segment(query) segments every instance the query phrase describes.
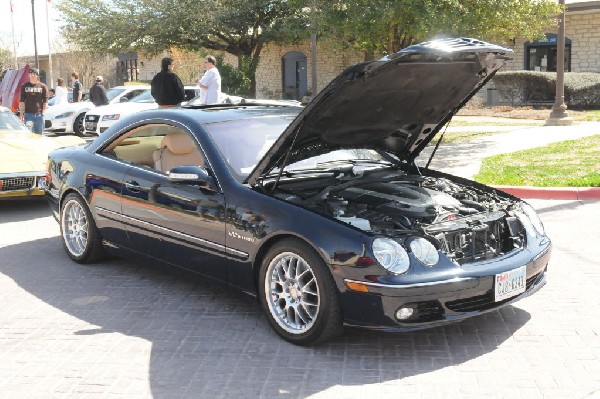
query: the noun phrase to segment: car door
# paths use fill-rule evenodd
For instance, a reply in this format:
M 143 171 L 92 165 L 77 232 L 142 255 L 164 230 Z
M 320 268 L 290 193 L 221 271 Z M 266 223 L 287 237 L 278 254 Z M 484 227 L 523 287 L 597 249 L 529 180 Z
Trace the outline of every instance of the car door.
M 136 251 L 190 270 L 224 280 L 228 277 L 225 268 L 226 262 L 218 262 L 225 257 L 225 220 L 224 216 L 225 202 L 224 196 L 214 184 L 209 188 L 201 188 L 197 184 L 172 181 L 164 168 L 168 167 L 188 165 L 191 161 L 191 153 L 166 159 L 164 143 L 169 141 L 169 137 L 184 137 L 192 146 L 191 151 L 203 161 L 193 159 L 194 164 L 204 163 L 204 157 L 197 143 L 189 132 L 181 128 L 165 124 L 153 124 L 140 127 L 129 137 L 143 150 L 135 160 L 135 164 L 125 173 L 122 197 L 122 211 L 127 219 L 126 228 L 130 248 Z M 148 147 L 153 148 L 153 165 L 148 165 Z M 129 151 L 132 155 L 136 150 L 130 147 Z
M 132 167 L 127 163 L 116 159 L 108 153 L 101 153 L 95 155 L 93 160 L 94 164 L 94 168 L 90 168 L 85 177 L 86 191 L 89 194 L 88 199 L 92 210 L 96 215 L 96 223 L 102 237 L 109 242 L 122 246 L 126 246 L 128 238 L 124 228 L 124 220 L 122 216 L 121 201 L 122 186 L 126 170 Z

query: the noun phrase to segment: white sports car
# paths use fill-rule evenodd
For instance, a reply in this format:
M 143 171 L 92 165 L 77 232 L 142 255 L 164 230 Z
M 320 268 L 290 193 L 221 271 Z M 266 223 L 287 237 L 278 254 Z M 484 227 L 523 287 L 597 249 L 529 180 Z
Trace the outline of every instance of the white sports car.
M 44 116 L 45 122 L 45 130 L 49 132 L 58 133 L 73 133 L 80 136 L 84 134 L 84 119 L 86 112 L 96 106 L 90 101 L 85 101 L 53 106 L 48 108 Z M 115 86 L 107 91 L 107 96 L 111 104 L 130 100 L 145 91 L 149 92 L 150 86 L 134 85 L 129 86 Z
M 121 102 L 117 102 L 106 106 L 98 107 L 88 112 L 85 116 L 85 122 L 84 129 L 86 134 L 100 134 L 117 121 L 122 118 L 133 113 L 145 110 L 158 108 L 158 105 L 152 96 L 149 87 L 145 92 L 134 98 L 129 101 Z M 199 87 L 195 86 L 185 86 L 185 101 L 189 101 L 199 94 Z

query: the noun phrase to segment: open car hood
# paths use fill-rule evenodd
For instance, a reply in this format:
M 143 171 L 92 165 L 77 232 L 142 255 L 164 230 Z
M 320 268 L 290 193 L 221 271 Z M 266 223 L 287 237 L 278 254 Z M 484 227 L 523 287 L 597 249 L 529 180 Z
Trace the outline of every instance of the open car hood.
M 379 60 L 355 65 L 345 70 L 317 95 L 287 128 L 257 165 L 245 181 L 253 186 L 263 174 L 298 161 L 339 149 L 362 148 L 381 150 L 395 155 L 400 161 L 411 163 L 436 134 L 452 117 L 510 58 L 505 56 L 511 49 L 469 38 L 438 40 L 411 46 Z

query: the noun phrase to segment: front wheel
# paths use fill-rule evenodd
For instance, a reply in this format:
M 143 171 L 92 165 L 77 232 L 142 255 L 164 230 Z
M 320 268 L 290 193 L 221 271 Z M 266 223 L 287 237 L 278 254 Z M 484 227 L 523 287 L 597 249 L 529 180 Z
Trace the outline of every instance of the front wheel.
M 310 345 L 322 342 L 339 335 L 342 331 L 342 317 L 339 303 L 338 292 L 330 273 L 322 259 L 304 242 L 293 239 L 286 239 L 277 244 L 269 250 L 262 264 L 259 279 L 259 293 L 261 305 L 273 329 L 284 339 L 294 344 L 301 345 Z
M 71 259 L 82 264 L 91 263 L 104 257 L 105 252 L 101 242 L 101 238 L 92 216 L 87 206 L 81 197 L 75 194 L 69 194 L 63 201 L 60 214 L 60 222 L 61 236 L 65 250 Z
M 73 130 L 74 134 L 80 137 L 84 135 L 85 128 L 84 127 L 85 112 L 76 117 L 76 118 L 73 125 Z

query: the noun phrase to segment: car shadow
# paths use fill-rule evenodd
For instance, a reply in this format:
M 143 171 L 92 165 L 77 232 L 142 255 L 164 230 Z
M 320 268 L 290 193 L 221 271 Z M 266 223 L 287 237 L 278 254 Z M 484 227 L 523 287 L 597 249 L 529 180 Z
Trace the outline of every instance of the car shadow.
M 319 346 L 307 348 L 294 346 L 280 339 L 270 328 L 255 299 L 211 281 L 181 276 L 161 269 L 114 258 L 88 267 L 71 262 L 64 252 L 59 237 L 51 237 L 8 246 L 1 249 L 0 272 L 14 280 L 20 287 L 47 304 L 69 315 L 96 326 L 72 332 L 76 336 L 89 336 L 114 332 L 147 340 L 152 346 L 149 362 L 149 383 L 153 399 L 196 397 L 224 398 L 241 397 L 307 397 L 340 385 L 352 386 L 385 382 L 422 374 L 463 363 L 495 350 L 501 343 L 508 339 L 530 319 L 529 313 L 512 306 L 455 324 L 433 329 L 397 334 L 348 329 L 343 336 Z M 40 252 L 44 254 L 43 269 L 37 256 Z
M 42 196 L 38 198 L 11 200 L 4 200 L 0 201 L 0 223 L 20 222 L 37 218 L 51 216 L 51 211 L 47 203 Z

